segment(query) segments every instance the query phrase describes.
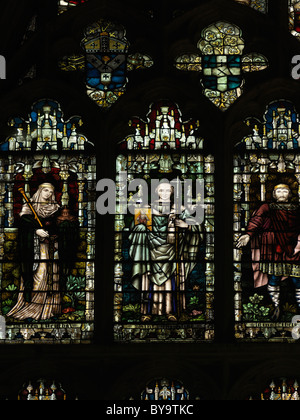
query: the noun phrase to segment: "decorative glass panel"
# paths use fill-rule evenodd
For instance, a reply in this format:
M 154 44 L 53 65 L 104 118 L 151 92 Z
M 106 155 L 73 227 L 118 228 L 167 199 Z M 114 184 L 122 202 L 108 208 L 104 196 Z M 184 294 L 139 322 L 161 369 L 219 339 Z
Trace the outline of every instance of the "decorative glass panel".
M 268 11 L 268 0 L 234 0 L 239 3 L 250 7 L 256 10 L 266 14 Z
M 97 103 L 97 105 L 103 108 L 110 108 L 125 92 L 128 81 L 127 72 L 138 69 L 147 69 L 153 65 L 152 59 L 148 56 L 140 53 L 128 54 L 129 46 L 130 45 L 126 37 L 126 33 L 125 28 L 121 25 L 104 20 L 100 20 L 87 28 L 85 32 L 85 37 L 82 41 L 81 47 L 86 53 L 80 56 L 74 55 L 63 58 L 59 65 L 62 71 L 85 71 L 87 92 L 88 96 Z
M 129 125 L 135 130 L 135 134 L 129 136 L 121 142 L 117 162 L 117 203 L 115 225 L 115 341 L 201 341 L 212 340 L 214 335 L 213 316 L 214 284 L 214 157 L 203 153 L 203 139 L 198 136 L 199 122 L 191 120 L 184 123 L 178 105 L 167 102 L 160 102 L 151 106 L 147 119 L 133 118 Z M 196 216 L 192 216 L 196 210 Z
M 234 261 L 236 338 L 248 340 L 294 341 L 293 327 L 297 320 L 295 316 L 300 312 L 300 242 L 299 209 L 300 159 L 299 147 L 300 143 L 300 132 L 299 117 L 292 103 L 282 100 L 269 104 L 262 121 L 256 118 L 250 118 L 245 121 L 251 131 L 236 148 L 234 159 Z
M 18 400 L 21 401 L 27 400 L 30 401 L 36 400 L 37 401 L 53 400 L 58 401 L 67 400 L 67 394 L 60 383 L 58 383 L 55 381 L 48 381 L 44 379 L 41 379 L 35 382 L 31 381 L 24 384 L 22 388 L 18 394 Z
M 150 381 L 147 385 L 145 390 L 141 394 L 141 400 L 158 401 L 176 401 L 189 400 L 189 392 L 185 388 L 182 383 L 176 380 L 170 380 L 163 378 L 165 379 L 157 379 Z
M 58 0 L 58 8 L 59 14 L 63 13 L 70 9 L 71 8 L 87 2 L 89 0 Z
M 289 0 L 289 28 L 291 33 L 299 40 L 300 40 L 300 1 L 298 0 Z
M 79 343 L 90 342 L 93 336 L 94 300 L 95 206 L 95 185 L 96 163 L 93 144 L 83 135 L 77 132 L 82 123 L 81 117 L 73 117 L 65 121 L 59 104 L 51 100 L 41 100 L 33 105 L 27 120 L 19 117 L 14 118 L 9 122 L 15 133 L 0 145 L 0 261 L 1 287 L 0 314 L 6 318 L 6 342 L 55 343 Z
M 221 21 L 211 25 L 203 30 L 201 39 L 198 43 L 198 47 L 201 52 L 201 55 L 187 53 L 177 58 L 176 63 L 176 68 L 185 71 L 196 71 L 202 73 L 201 83 L 204 89 L 203 92 L 206 97 L 214 103 L 220 110 L 225 111 L 242 95 L 245 82 L 244 77 L 244 73 L 263 70 L 268 67 L 268 61 L 263 55 L 256 53 L 251 53 L 243 56 L 243 51 L 245 47 L 241 29 L 236 25 L 226 22 Z
M 255 397 L 250 397 L 250 400 L 275 400 L 279 401 L 296 400 L 300 400 L 299 388 L 299 384 L 297 379 L 293 379 L 279 378 L 281 379 L 272 380 L 269 386 L 259 395 L 253 396 Z

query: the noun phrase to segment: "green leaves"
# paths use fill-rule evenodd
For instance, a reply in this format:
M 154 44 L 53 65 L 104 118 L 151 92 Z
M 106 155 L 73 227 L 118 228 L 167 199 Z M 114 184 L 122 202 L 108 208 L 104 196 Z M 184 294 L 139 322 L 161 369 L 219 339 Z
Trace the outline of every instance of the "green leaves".
M 262 300 L 263 302 L 264 297 L 256 294 L 255 295 L 249 298 L 249 303 L 243 305 L 244 313 L 244 320 L 246 321 L 259 322 L 267 321 L 269 317 L 270 309 L 265 307 L 261 305 Z
M 6 291 L 13 292 L 17 290 L 18 289 L 16 285 L 15 284 L 12 284 L 8 285 L 5 289 Z
M 86 281 L 85 277 L 77 277 L 70 275 L 67 280 L 67 291 L 66 295 L 70 297 L 73 301 L 74 296 L 77 300 L 84 300 L 85 298 L 85 289 Z M 72 293 L 67 293 L 70 292 Z

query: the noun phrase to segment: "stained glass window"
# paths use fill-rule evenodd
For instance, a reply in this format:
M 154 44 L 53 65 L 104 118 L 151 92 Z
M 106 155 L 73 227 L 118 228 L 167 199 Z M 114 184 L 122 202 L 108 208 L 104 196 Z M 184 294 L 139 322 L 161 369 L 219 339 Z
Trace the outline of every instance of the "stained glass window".
M 171 380 L 164 378 L 162 379 L 156 379 L 149 382 L 146 387 L 141 394 L 141 400 L 158 401 L 178 401 L 189 400 L 189 392 L 180 381 L 176 380 Z
M 94 301 L 95 207 L 94 199 L 96 164 L 93 144 L 83 135 L 77 131 L 83 123 L 80 117 L 73 117 L 65 121 L 60 105 L 52 100 L 40 100 L 33 105 L 27 119 L 15 117 L 9 123 L 15 132 L 0 145 L 0 258 L 1 288 L 0 313 L 6 320 L 6 342 L 57 343 L 77 343 L 90 342 L 93 336 Z
M 117 175 L 117 204 L 115 222 L 115 316 L 115 341 L 208 341 L 213 339 L 214 331 L 213 320 L 214 280 L 214 159 L 212 155 L 203 153 L 203 139 L 198 135 L 199 122 L 192 120 L 184 122 L 178 105 L 165 101 L 151 105 L 146 121 L 136 116 L 129 122 L 136 134 L 128 136 L 119 146 L 116 169 Z
M 21 389 L 18 394 L 18 401 L 24 401 L 26 400 L 31 401 L 63 401 L 67 400 L 67 393 L 63 388 L 61 384 L 55 381 L 49 381 L 44 379 L 40 379 L 36 381 L 29 381 L 25 383 Z
M 58 11 L 60 14 L 65 12 L 71 8 L 82 4 L 87 2 L 89 0 L 58 0 Z
M 278 378 L 271 381 L 269 385 L 258 395 L 250 397 L 250 400 L 275 400 L 279 401 L 296 400 L 300 400 L 299 387 L 299 382 L 297 379 L 285 378 Z
M 98 104 L 102 108 L 110 108 L 125 92 L 128 81 L 127 73 L 137 69 L 147 69 L 153 65 L 152 59 L 147 55 L 140 53 L 128 54 L 129 46 L 130 45 L 126 37 L 126 32 L 124 26 L 108 21 L 100 20 L 86 29 L 84 38 L 81 45 L 86 54 L 82 55 L 72 55 L 64 58 L 60 61 L 59 66 L 62 71 L 81 71 L 85 72 L 85 80 L 88 96 Z
M 300 40 L 300 1 L 298 0 L 289 0 L 289 28 L 291 33 L 299 40 Z
M 251 133 L 235 148 L 234 166 L 234 260 L 236 338 L 250 340 L 293 341 L 294 318 L 300 311 L 300 277 L 299 228 L 300 142 L 300 134 L 299 116 L 292 103 L 285 100 L 281 100 L 272 103 L 268 106 L 262 121 L 257 118 L 248 118 L 246 122 Z
M 236 25 L 226 22 L 220 21 L 209 26 L 202 31 L 202 36 L 197 45 L 202 55 L 186 53 L 176 59 L 176 68 L 185 71 L 194 71 L 202 73 L 201 83 L 204 89 L 203 93 L 211 102 L 221 110 L 225 111 L 242 95 L 245 82 L 244 77 L 244 73 L 265 70 L 268 66 L 268 61 L 263 55 L 256 53 L 242 54 L 245 47 L 241 29 Z
M 267 13 L 268 11 L 268 0 L 234 0 L 239 3 L 250 7 L 254 9 L 263 13 Z

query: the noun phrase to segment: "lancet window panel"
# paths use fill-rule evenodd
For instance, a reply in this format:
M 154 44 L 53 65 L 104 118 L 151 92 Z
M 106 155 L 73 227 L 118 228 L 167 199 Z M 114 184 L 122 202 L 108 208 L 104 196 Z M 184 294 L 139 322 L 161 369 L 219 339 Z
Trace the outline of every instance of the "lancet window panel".
M 299 240 L 300 158 L 299 147 L 300 135 L 299 116 L 291 101 L 280 100 L 270 104 L 267 108 L 263 119 L 250 118 L 245 121 L 252 133 L 235 147 L 234 167 L 234 263 L 236 339 L 249 340 L 281 341 L 296 342 L 292 333 L 300 308 L 300 267 Z
M 114 313 L 115 327 L 115 340 L 139 342 L 152 341 L 212 341 L 214 336 L 214 312 L 213 308 L 214 294 L 214 157 L 203 152 L 203 139 L 198 135 L 199 121 L 183 121 L 178 105 L 165 101 L 151 105 L 146 121 L 136 117 L 129 122 L 135 130 L 135 134 L 128 137 L 120 143 L 116 166 L 117 178 L 117 205 L 115 223 L 115 309 Z M 124 172 L 128 181 L 136 182 L 136 195 L 129 190 L 127 195 L 124 181 Z M 193 214 L 196 207 L 199 211 L 200 218 Z M 178 207 L 175 212 L 175 201 Z M 153 185 L 155 179 L 158 184 Z
M 96 161 L 93 144 L 83 135 L 78 132 L 82 122 L 81 117 L 73 117 L 66 121 L 59 104 L 52 100 L 40 100 L 34 104 L 27 119 L 17 117 L 8 122 L 15 132 L 0 145 L 0 254 L 1 288 L 0 313 L 5 322 L 5 335 L 0 338 L 7 342 L 58 343 L 83 343 L 92 341 L 94 313 L 95 203 Z

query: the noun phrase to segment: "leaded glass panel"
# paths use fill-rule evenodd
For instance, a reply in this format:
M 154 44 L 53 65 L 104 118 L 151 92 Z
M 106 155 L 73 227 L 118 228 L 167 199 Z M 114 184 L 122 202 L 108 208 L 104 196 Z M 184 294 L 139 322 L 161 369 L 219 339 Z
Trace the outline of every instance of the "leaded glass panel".
M 263 55 L 256 53 L 243 54 L 245 43 L 242 37 L 242 32 L 240 28 L 234 24 L 223 21 L 220 21 L 210 25 L 202 31 L 202 36 L 198 43 L 198 48 L 202 55 L 186 53 L 176 59 L 176 69 L 184 71 L 196 71 L 202 73 L 201 83 L 203 88 L 203 94 L 216 106 L 222 111 L 225 111 L 242 95 L 245 82 L 244 73 L 265 70 L 268 66 L 268 61 Z
M 146 387 L 141 394 L 141 400 L 148 401 L 182 401 L 189 400 L 189 392 L 180 381 L 176 380 L 171 380 L 164 378 L 162 379 L 155 379 L 149 382 Z
M 63 401 L 67 400 L 67 393 L 59 382 L 53 380 L 51 381 L 43 379 L 40 379 L 36 381 L 29 381 L 23 384 L 23 386 L 18 394 L 18 400 L 21 401 Z
M 66 121 L 59 104 L 51 100 L 40 100 L 33 105 L 27 120 L 16 116 L 9 123 L 15 132 L 0 145 L 0 259 L 1 287 L 0 314 L 6 318 L 6 342 L 57 343 L 77 343 L 90 342 L 93 336 L 94 304 L 95 211 L 95 185 L 96 161 L 93 144 L 83 135 L 77 131 L 82 124 L 81 117 L 73 117 Z
M 99 106 L 104 109 L 108 109 L 125 93 L 128 80 L 128 72 L 139 69 L 147 69 L 153 66 L 153 61 L 148 55 L 137 53 L 129 54 L 129 42 L 126 36 L 126 30 L 122 25 L 101 19 L 88 27 L 85 31 L 85 37 L 82 39 L 81 46 L 85 53 L 82 55 L 73 55 L 64 57 L 60 62 L 59 66 L 62 71 L 81 71 L 85 72 L 85 80 L 88 96 Z
M 282 100 L 271 103 L 268 107 L 262 121 L 257 118 L 250 118 L 245 121 L 252 132 L 235 148 L 234 165 L 234 262 L 236 338 L 246 340 L 294 341 L 293 328 L 300 309 L 300 283 L 299 222 L 300 218 L 299 209 L 300 157 L 299 151 L 300 141 L 300 134 L 299 116 L 292 103 Z
M 140 342 L 149 341 L 211 341 L 214 335 L 213 318 L 214 281 L 214 156 L 202 153 L 203 139 L 197 134 L 199 123 L 195 121 L 183 121 L 178 105 L 167 102 L 152 104 L 146 122 L 140 118 L 131 119 L 130 125 L 135 129 L 135 134 L 127 137 L 120 145 L 117 161 L 117 205 L 115 223 L 115 340 Z M 127 190 L 127 181 L 134 183 L 135 188 Z M 195 209 L 199 210 L 200 219 L 193 216 Z M 158 183 L 153 186 L 155 179 Z
M 268 386 L 259 394 L 250 397 L 250 400 L 259 401 L 263 400 L 268 401 L 272 401 L 278 400 L 276 401 L 300 400 L 299 387 L 299 383 L 297 379 L 293 378 L 277 378 L 272 380 Z

